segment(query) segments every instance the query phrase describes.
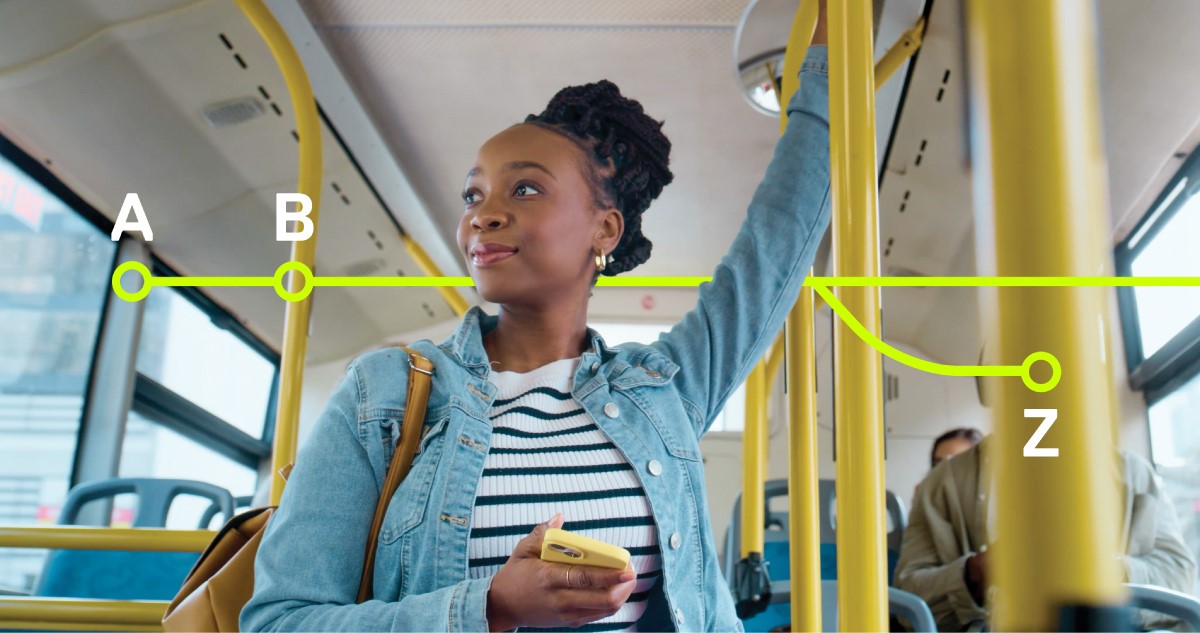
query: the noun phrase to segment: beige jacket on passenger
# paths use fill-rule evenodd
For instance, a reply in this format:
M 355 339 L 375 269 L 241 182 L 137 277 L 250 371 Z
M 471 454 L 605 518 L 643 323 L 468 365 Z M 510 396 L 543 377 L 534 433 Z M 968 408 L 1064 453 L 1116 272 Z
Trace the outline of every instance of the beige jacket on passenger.
M 927 601 L 941 631 L 961 631 L 974 628 L 986 621 L 988 611 L 973 600 L 964 581 L 964 568 L 967 558 L 989 542 L 986 518 L 990 492 L 985 473 L 988 467 L 987 448 L 990 438 L 986 438 L 980 444 L 934 468 L 919 486 L 904 535 L 894 583 L 899 588 L 916 594 Z M 1121 451 L 1124 492 L 1125 582 L 1154 585 L 1190 593 L 1196 576 L 1196 561 L 1182 539 L 1174 509 L 1163 491 L 1151 466 L 1144 459 Z

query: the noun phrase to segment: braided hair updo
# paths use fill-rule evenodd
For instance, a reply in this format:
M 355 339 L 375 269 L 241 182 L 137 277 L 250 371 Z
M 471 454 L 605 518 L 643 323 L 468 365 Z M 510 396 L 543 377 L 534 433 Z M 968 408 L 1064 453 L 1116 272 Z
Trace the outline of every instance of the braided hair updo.
M 585 172 L 597 206 L 616 209 L 623 215 L 624 231 L 617 246 L 611 253 L 612 261 L 604 268 L 603 275 L 615 275 L 629 270 L 648 260 L 653 244 L 642 234 L 641 215 L 674 177 L 668 167 L 671 143 L 661 131 L 662 123 L 648 116 L 639 102 L 622 96 L 617 85 L 602 79 L 600 82 L 564 88 L 555 95 L 541 114 L 527 116 L 525 122 L 560 133 L 580 145 L 593 159 Z

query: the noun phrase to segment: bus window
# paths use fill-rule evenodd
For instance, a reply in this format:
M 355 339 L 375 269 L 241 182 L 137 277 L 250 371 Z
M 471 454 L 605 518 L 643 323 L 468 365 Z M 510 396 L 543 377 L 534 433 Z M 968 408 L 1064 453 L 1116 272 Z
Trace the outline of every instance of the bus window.
M 0 157 L 0 448 L 0 524 L 25 525 L 53 522 L 67 492 L 90 366 L 115 249 L 110 239 L 9 161 Z M 28 590 L 42 567 L 44 550 L 0 549 L 0 589 Z
M 218 327 L 211 317 L 173 288 L 157 288 L 148 296 L 137 360 L 137 369 L 142 374 L 255 438 L 263 437 L 275 368 L 273 363 L 230 332 Z
M 1200 257 L 1195 257 L 1194 238 L 1200 234 L 1200 195 L 1193 195 L 1185 201 L 1175 214 L 1156 228 L 1156 233 L 1131 260 L 1131 273 L 1136 276 L 1200 276 Z M 1200 315 L 1200 287 L 1161 287 L 1144 286 L 1136 288 L 1136 300 L 1143 357 L 1149 358 L 1189 324 L 1192 320 Z M 1136 231 L 1131 239 L 1131 245 L 1136 248 L 1139 235 Z M 1187 182 L 1181 181 L 1179 187 Z

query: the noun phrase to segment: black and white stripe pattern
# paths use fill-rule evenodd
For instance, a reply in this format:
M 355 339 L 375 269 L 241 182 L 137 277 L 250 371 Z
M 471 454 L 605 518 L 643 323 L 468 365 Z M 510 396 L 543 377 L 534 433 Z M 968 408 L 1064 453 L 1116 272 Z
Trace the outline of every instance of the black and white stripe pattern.
M 490 378 L 500 389 L 489 415 L 493 426 L 492 443 L 477 492 L 469 542 L 470 578 L 481 578 L 496 574 L 521 539 L 537 525 L 562 512 L 565 520 L 564 529 L 629 549 L 638 580 L 631 598 L 617 614 L 572 631 L 634 631 L 661 574 L 661 558 L 655 526 L 646 496 L 630 464 L 570 395 L 572 379 L 579 359 L 563 359 L 527 373 L 493 372 Z

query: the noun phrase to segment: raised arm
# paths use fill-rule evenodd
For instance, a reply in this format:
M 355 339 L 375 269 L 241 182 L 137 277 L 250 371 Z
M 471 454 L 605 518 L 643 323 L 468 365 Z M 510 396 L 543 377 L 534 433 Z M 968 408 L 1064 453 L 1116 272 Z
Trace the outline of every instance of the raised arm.
M 691 413 L 697 437 L 707 430 L 727 399 L 772 344 L 797 296 L 830 219 L 828 96 L 828 73 L 825 46 L 812 46 L 800 70 L 800 86 L 788 105 L 788 124 L 765 175 L 752 198 L 747 217 L 731 247 L 713 273 L 713 280 L 700 286 L 698 305 L 653 346 L 676 362 L 681 368 L 675 379 Z
M 371 601 L 355 604 L 368 535 L 382 479 L 374 472 L 357 430 L 359 389 L 356 369 L 352 367 L 320 418 L 300 454 L 277 512 L 272 516 L 256 558 L 254 595 L 241 613 L 240 628 L 244 631 L 487 631 L 486 598 L 491 579 L 468 580 L 430 593 L 406 597 L 398 602 Z

